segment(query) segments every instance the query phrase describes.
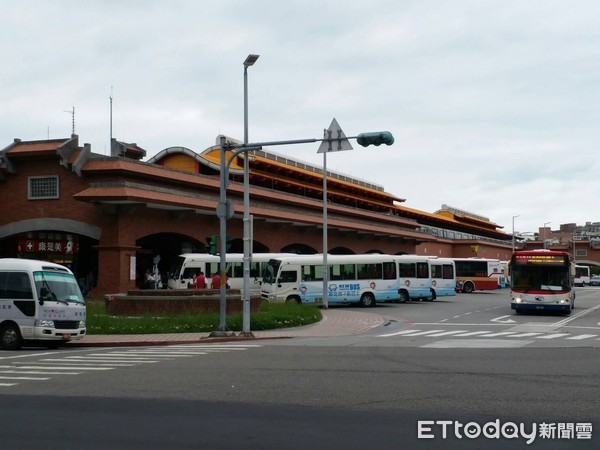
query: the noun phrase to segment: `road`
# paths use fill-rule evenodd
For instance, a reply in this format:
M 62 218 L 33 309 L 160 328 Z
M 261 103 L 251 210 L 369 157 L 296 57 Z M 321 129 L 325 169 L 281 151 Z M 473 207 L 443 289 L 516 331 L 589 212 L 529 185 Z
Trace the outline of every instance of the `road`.
M 387 449 L 410 448 L 555 448 L 584 449 L 600 447 L 600 420 L 597 349 L 600 336 L 599 290 L 578 290 L 578 305 L 572 316 L 514 315 L 506 308 L 505 292 L 466 294 L 440 302 L 381 305 L 371 310 L 395 321 L 368 334 L 342 338 L 301 338 L 230 343 L 145 347 L 68 349 L 55 351 L 0 352 L 0 408 L 5 425 L 0 432 L 0 448 L 242 448 L 368 448 Z M 419 421 L 446 421 L 479 424 L 523 424 L 528 431 L 544 422 L 572 430 L 572 435 L 550 440 L 537 435 L 532 445 L 526 445 L 526 437 L 459 439 L 447 428 L 447 439 L 443 439 L 441 425 L 419 425 Z M 474 331 L 509 333 L 516 327 L 546 326 L 541 335 L 512 337 L 508 334 L 487 338 L 482 335 L 456 336 Z M 592 424 L 591 440 L 584 439 L 587 423 Z M 552 333 L 565 335 L 549 339 L 535 339 Z M 418 439 L 418 431 L 434 438 Z M 575 426 L 582 426 L 584 431 L 576 435 Z M 413 329 L 413 336 L 398 333 Z M 462 333 L 438 334 L 461 329 Z M 568 340 L 585 334 L 594 336 Z M 469 344 L 447 344 L 466 340 Z

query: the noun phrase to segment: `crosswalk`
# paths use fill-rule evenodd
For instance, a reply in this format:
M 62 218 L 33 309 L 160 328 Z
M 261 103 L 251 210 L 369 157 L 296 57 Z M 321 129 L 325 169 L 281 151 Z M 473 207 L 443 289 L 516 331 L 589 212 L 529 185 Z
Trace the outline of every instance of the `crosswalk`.
M 261 347 L 260 345 L 212 344 L 191 344 L 154 347 L 114 348 L 96 352 L 77 354 L 47 352 L 30 358 L 26 355 L 10 356 L 0 356 L 0 388 L 9 388 L 24 382 L 40 382 L 49 381 L 56 377 L 75 376 L 93 372 L 109 371 L 143 365 L 149 365 L 180 358 L 200 357 L 214 353 L 242 351 L 253 348 Z
M 581 341 L 591 339 L 600 340 L 600 334 L 584 334 L 558 333 L 536 332 L 503 331 L 485 330 L 479 331 L 434 329 L 432 330 L 407 329 L 389 333 L 377 335 L 377 337 L 416 337 L 437 338 L 441 337 L 448 338 L 470 337 L 483 338 L 532 339 L 542 339 L 546 340 L 562 338 L 566 340 L 577 341 Z

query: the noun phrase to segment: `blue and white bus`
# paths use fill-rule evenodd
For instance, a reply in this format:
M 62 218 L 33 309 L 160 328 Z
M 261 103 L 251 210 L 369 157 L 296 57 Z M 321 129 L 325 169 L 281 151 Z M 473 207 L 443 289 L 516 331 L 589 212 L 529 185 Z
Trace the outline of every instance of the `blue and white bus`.
M 456 273 L 455 264 L 453 260 L 449 258 L 441 258 L 433 257 L 429 260 L 431 276 L 431 287 L 434 300 L 438 297 L 452 296 L 456 296 Z
M 328 288 L 328 304 L 342 304 L 355 303 L 366 307 L 375 306 L 376 302 L 399 301 L 399 281 L 397 277 L 396 262 L 393 255 L 368 254 L 364 255 L 327 255 L 327 263 L 329 267 Z M 291 302 L 315 304 L 323 304 L 323 254 L 318 255 L 300 255 L 289 257 L 281 257 L 272 259 L 263 274 L 261 294 L 263 300 L 271 302 Z
M 439 297 L 456 295 L 456 274 L 454 262 L 452 259 L 427 256 L 411 255 L 401 255 L 393 257 L 398 264 L 398 277 L 400 282 L 399 293 L 399 301 L 404 302 L 410 300 L 419 300 L 432 301 Z
M 328 255 L 327 260 L 329 270 L 327 298 L 329 303 L 357 303 L 363 306 L 373 306 L 378 302 L 405 302 L 409 300 L 433 300 L 439 296 L 455 295 L 455 275 L 453 260 L 413 255 L 397 255 L 367 254 L 365 255 Z M 300 255 L 292 257 L 275 258 L 269 262 L 267 273 L 263 273 L 262 298 L 267 301 L 274 302 L 294 301 L 300 303 L 315 303 L 319 304 L 323 302 L 323 255 Z
M 398 292 L 399 296 L 399 301 L 404 302 L 411 300 L 433 300 L 436 296 L 435 292 L 432 288 L 431 269 L 431 264 L 432 258 L 426 256 L 408 255 L 394 256 L 394 261 L 397 263 L 399 284 Z

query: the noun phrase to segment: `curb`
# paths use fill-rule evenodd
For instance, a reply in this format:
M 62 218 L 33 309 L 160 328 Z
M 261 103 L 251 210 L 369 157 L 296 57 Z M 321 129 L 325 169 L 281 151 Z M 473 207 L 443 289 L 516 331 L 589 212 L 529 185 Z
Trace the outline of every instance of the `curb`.
M 322 310 L 323 319 L 317 323 L 295 328 L 260 331 L 254 331 L 259 335 L 247 336 L 237 336 L 211 337 L 206 333 L 132 335 L 89 335 L 78 341 L 72 341 L 65 343 L 64 347 L 108 347 L 141 346 L 176 345 L 189 344 L 252 341 L 271 339 L 289 339 L 297 337 L 334 337 L 358 335 L 368 332 L 375 328 L 389 324 L 389 319 L 377 314 L 364 312 L 346 311 L 339 309 Z

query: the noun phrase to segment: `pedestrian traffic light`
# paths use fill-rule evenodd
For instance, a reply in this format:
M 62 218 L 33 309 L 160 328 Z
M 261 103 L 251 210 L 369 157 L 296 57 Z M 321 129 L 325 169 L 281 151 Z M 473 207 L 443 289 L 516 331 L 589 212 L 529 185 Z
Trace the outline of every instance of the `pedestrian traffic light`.
M 217 242 L 218 236 L 214 235 L 206 238 L 206 241 L 208 245 L 208 253 L 214 255 L 218 254 L 217 253 Z
M 357 136 L 357 140 L 358 144 L 364 147 L 371 145 L 378 146 L 382 144 L 391 145 L 394 143 L 394 138 L 391 132 L 387 131 L 382 131 L 380 132 L 374 132 L 362 133 Z

